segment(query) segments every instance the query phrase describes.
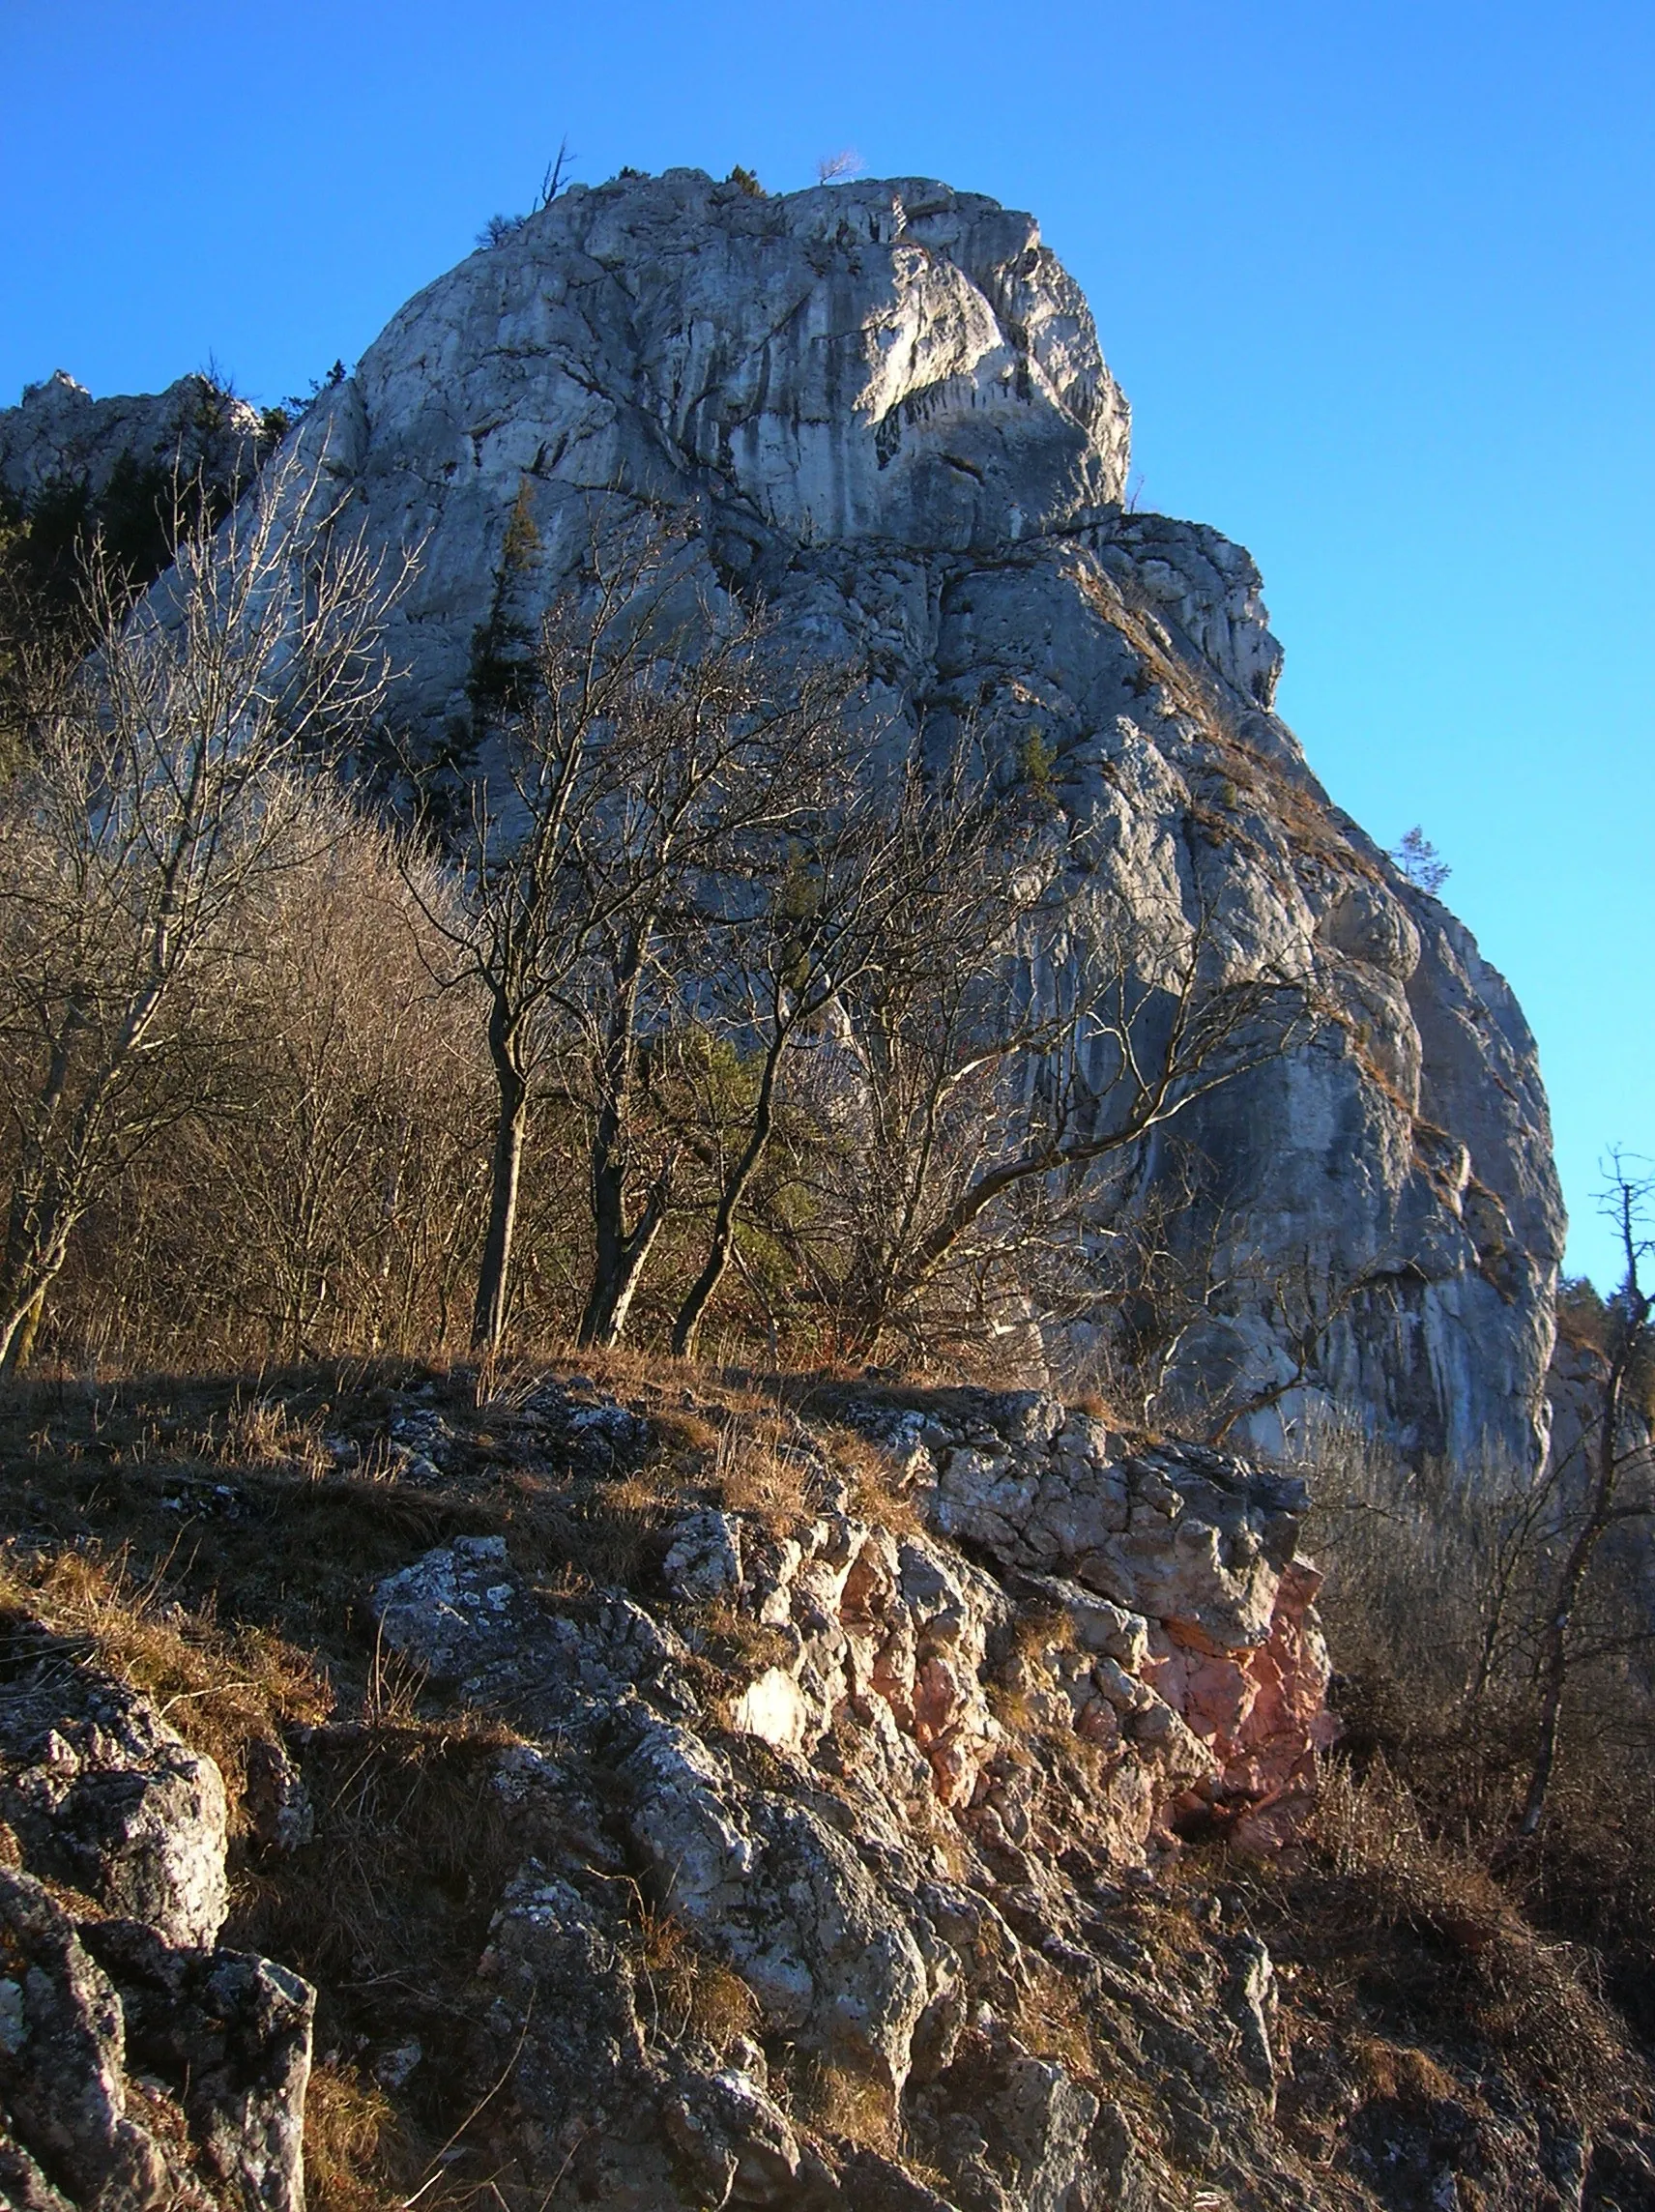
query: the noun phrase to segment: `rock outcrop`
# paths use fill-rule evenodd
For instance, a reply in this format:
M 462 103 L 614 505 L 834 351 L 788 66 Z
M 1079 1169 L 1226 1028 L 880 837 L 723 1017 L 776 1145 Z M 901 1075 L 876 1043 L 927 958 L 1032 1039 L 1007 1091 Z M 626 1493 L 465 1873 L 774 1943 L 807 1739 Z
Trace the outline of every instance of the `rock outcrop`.
M 1280 662 L 1252 560 L 1210 529 L 1123 510 L 1129 420 L 1080 295 L 1028 217 L 928 181 L 860 182 L 769 200 L 684 169 L 569 192 L 411 300 L 297 433 L 375 544 L 424 547 L 393 641 L 409 671 L 403 716 L 430 741 L 464 739 L 472 639 L 494 610 L 508 517 L 526 493 L 539 546 L 511 583 L 514 616 L 530 622 L 582 549 L 589 494 L 621 483 L 699 509 L 710 589 L 764 595 L 799 649 L 857 666 L 891 744 L 939 744 L 969 720 L 985 733 L 985 773 L 1004 771 L 1036 735 L 1094 865 L 1145 917 L 1207 914 L 1232 979 L 1270 970 L 1313 983 L 1329 1015 L 1272 1064 L 1222 1090 L 1177 1126 L 1199 1184 L 1191 1252 L 1217 1234 L 1229 1288 L 1182 1339 L 1171 1402 L 1250 1408 L 1236 1433 L 1267 1446 L 1315 1407 L 1350 1406 L 1410 1450 L 1536 1458 L 1562 1217 L 1533 1042 L 1507 986 L 1442 905 L 1411 887 L 1323 793 L 1271 705 Z M 1176 1172 L 1170 1144 L 1149 1162 L 1150 1178 Z
M 765 599 L 798 651 L 851 664 L 865 680 L 868 715 L 893 747 L 937 747 L 973 729 L 986 775 L 1014 775 L 1035 739 L 1087 870 L 1169 943 L 1200 926 L 1221 982 L 1286 976 L 1319 1008 L 1288 1051 L 1211 1094 L 1150 1147 L 1138 1189 L 1189 1191 L 1179 1232 L 1194 1294 L 1164 1380 L 1163 1414 L 1232 1418 L 1234 1440 L 1267 1448 L 1319 1409 L 1350 1409 L 1410 1452 L 1538 1460 L 1562 1215 L 1534 1046 L 1512 994 L 1463 928 L 1329 801 L 1272 705 L 1281 659 L 1249 556 L 1210 529 L 1125 509 L 1129 412 L 1099 350 L 1088 306 L 1029 217 L 929 181 L 857 182 L 770 199 L 689 169 L 570 190 L 415 296 L 292 435 L 334 487 L 340 521 L 387 552 L 419 545 L 421 566 L 392 626 L 406 737 L 462 760 L 474 737 L 469 684 L 476 639 L 502 616 L 531 626 L 587 544 L 591 499 L 620 486 L 695 509 L 705 589 Z M 0 423 L 0 455 L 17 452 L 29 420 L 75 411 L 39 395 Z
M 896 1489 L 857 1510 L 841 1455 L 818 1431 L 795 1431 L 798 1516 L 691 1503 L 660 1531 L 655 1598 L 610 1590 L 579 1614 L 537 1591 L 498 1535 L 454 1538 L 381 1583 L 373 1600 L 382 1643 L 441 1696 L 508 1719 L 526 1740 L 502 1754 L 495 1778 L 525 1854 L 501 1902 L 479 1971 L 488 2049 L 479 2074 L 505 2068 L 501 2138 L 541 2187 L 566 2169 L 602 2204 L 1101 2206 L 1148 2184 L 1128 2125 L 1052 2052 L 1053 1963 L 1089 1976 L 1088 1918 L 1180 1848 L 1175 1830 L 1225 1827 L 1236 1848 L 1272 1852 L 1302 1815 L 1317 1746 L 1330 1741 L 1326 1658 L 1311 1605 L 1318 1578 L 1294 1550 L 1303 1489 L 1218 1452 L 1126 1453 L 1099 1422 L 1039 1395 L 960 1391 L 850 1401 L 839 1413 L 874 1442 Z M 1226 1965 L 1220 2029 L 1202 2046 L 1214 2110 L 1251 2133 L 1269 2110 L 1271 1961 L 1257 1942 Z M 629 1867 L 653 1927 L 690 1946 L 695 1985 L 667 2003 L 626 1920 Z M 786 2055 L 793 2086 L 778 2103 L 766 2052 Z
M 60 370 L 26 391 L 18 408 L 0 411 L 0 491 L 25 504 L 49 487 L 83 483 L 94 500 L 104 494 L 118 466 L 157 472 L 187 484 L 198 476 L 214 493 L 224 493 L 250 480 L 258 465 L 265 425 L 258 410 L 199 373 L 183 376 L 160 393 L 96 399 L 71 376 Z
M 201 1481 L 196 1429 L 168 1441 L 143 1386 L 101 1428 L 107 1460 L 30 1460 L 5 1563 L 53 1624 L 9 1614 L 0 1697 L 0 2198 L 28 2212 L 300 2212 L 299 2118 L 308 2104 L 316 2206 L 473 2202 L 609 2212 L 1414 2212 L 1448 2205 L 1623 2212 L 1655 2200 L 1655 2094 L 1635 2039 L 1561 1946 L 1527 1930 L 1482 1874 L 1444 1866 L 1395 1786 L 1319 1766 L 1330 1679 L 1299 1533 L 1303 1488 L 1234 1454 L 1127 1435 L 1044 1394 L 645 1370 L 620 1405 L 588 1376 L 315 1378 L 316 1453 L 292 1467 L 220 1459 Z M 225 1746 L 235 1916 L 222 1926 L 225 1790 L 155 1702 L 87 1660 L 87 1587 L 102 1650 L 149 1677 L 234 1647 L 285 1702 L 186 1695 L 171 1712 Z M 181 1488 L 195 1480 L 200 1544 L 185 1581 L 169 1582 Z M 144 1582 L 100 1578 L 97 1528 L 119 1532 Z M 292 1633 L 316 1640 L 304 1686 Z M 307 2084 L 314 1984 L 320 2057 Z
M 182 2205 L 207 2212 L 304 2212 L 302 2121 L 309 2069 L 313 1992 L 300 1977 L 267 1960 L 217 1944 L 227 1907 L 224 1785 L 213 1761 L 189 1750 L 154 1705 L 32 1621 L 8 1617 L 0 1677 L 0 2200 L 28 2212 L 141 2212 Z

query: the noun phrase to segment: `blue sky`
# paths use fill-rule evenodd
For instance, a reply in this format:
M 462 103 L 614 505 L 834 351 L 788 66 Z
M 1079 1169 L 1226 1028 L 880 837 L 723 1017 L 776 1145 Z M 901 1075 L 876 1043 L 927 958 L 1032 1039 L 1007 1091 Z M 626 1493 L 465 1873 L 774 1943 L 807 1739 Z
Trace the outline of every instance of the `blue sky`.
M 854 146 L 872 174 L 933 174 L 1031 210 L 1090 297 L 1106 353 L 1135 404 L 1142 505 L 1212 523 L 1254 550 L 1288 657 L 1281 703 L 1331 792 L 1386 844 L 1418 821 L 1455 869 L 1446 895 L 1518 989 L 1539 1038 L 1574 1224 L 1571 1265 L 1609 1280 L 1614 1258 L 1592 1206 L 1599 1155 L 1610 1142 L 1655 1153 L 1655 1022 L 1644 932 L 1655 793 L 1650 745 L 1655 433 L 1652 423 L 1655 12 L 1645 5 L 1467 0 L 1051 5 L 963 0 L 946 9 L 634 0 L 626 9 L 501 0 L 242 4 L 242 0 L 5 0 L 0 12 L 0 402 L 60 365 L 100 393 L 152 389 L 213 356 L 252 395 L 272 401 L 362 351 L 404 297 L 465 253 L 488 214 L 527 206 L 562 135 L 586 182 L 633 166 L 748 164 L 774 190 L 812 183 L 819 157 Z

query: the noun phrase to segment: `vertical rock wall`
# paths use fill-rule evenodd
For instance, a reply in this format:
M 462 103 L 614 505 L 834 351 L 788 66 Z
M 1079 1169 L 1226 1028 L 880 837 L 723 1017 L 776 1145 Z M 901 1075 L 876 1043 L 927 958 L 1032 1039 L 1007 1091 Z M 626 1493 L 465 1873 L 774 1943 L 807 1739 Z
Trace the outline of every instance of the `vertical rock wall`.
M 1154 930 L 1186 931 L 1205 916 L 1225 979 L 1285 974 L 1313 990 L 1326 1016 L 1278 1061 L 1214 1095 L 1150 1159 L 1150 1177 L 1195 1179 L 1185 1241 L 1228 1258 L 1201 1320 L 1181 1336 L 1173 1402 L 1251 1409 L 1235 1437 L 1266 1448 L 1316 1409 L 1350 1410 L 1412 1451 L 1536 1458 L 1562 1216 L 1533 1041 L 1507 986 L 1442 905 L 1408 886 L 1321 789 L 1272 705 L 1280 659 L 1250 557 L 1207 528 L 1122 510 L 1130 420 L 1081 296 L 1028 217 L 927 180 L 860 182 L 771 199 L 677 169 L 570 191 L 415 296 L 294 435 L 339 494 L 341 522 L 387 550 L 420 544 L 421 568 L 397 616 L 392 648 L 408 671 L 398 710 L 416 739 L 465 753 L 474 637 L 508 596 L 512 620 L 532 623 L 580 552 L 592 493 L 617 484 L 699 506 L 709 589 L 765 596 L 800 650 L 853 662 L 891 745 L 942 743 L 970 717 L 996 773 L 1037 735 L 1088 865 Z M 505 577 L 507 523 L 525 499 L 539 539 L 531 559 Z M 16 416 L 0 418 L 0 455 L 17 444 Z

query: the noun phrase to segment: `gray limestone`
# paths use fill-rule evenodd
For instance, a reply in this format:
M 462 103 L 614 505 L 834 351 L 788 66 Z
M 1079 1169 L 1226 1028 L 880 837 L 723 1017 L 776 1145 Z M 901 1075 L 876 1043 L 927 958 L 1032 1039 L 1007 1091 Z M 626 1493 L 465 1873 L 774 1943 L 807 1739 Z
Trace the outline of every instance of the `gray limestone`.
M 496 605 L 508 518 L 525 500 L 539 544 L 508 581 L 512 620 L 532 623 L 581 550 L 592 500 L 616 486 L 694 506 L 706 587 L 767 599 L 798 652 L 848 661 L 865 680 L 869 718 L 893 747 L 940 745 L 970 722 L 990 773 L 1007 773 L 1036 735 L 1090 868 L 1171 944 L 1205 915 L 1220 978 L 1292 976 L 1322 1010 L 1287 1050 L 1185 1116 L 1147 1163 L 1149 1185 L 1194 1178 L 1183 1241 L 1217 1264 L 1169 1359 L 1162 1415 L 1244 1410 L 1232 1441 L 1266 1450 L 1335 1404 L 1354 1410 L 1410 1451 L 1537 1457 L 1562 1215 L 1533 1040 L 1508 987 L 1443 906 L 1410 886 L 1324 793 L 1272 704 L 1281 660 L 1250 557 L 1208 528 L 1123 509 L 1130 421 L 1081 294 L 1026 216 L 927 180 L 862 181 L 772 199 L 678 169 L 571 190 L 416 295 L 292 435 L 337 489 L 341 519 L 389 554 L 418 545 L 421 568 L 394 620 L 392 648 L 407 673 L 397 711 L 411 738 L 465 752 L 472 640 Z M 16 415 L 0 418 L 0 457 L 16 451 Z M 1085 1339 L 1047 1346 L 1073 1365 Z
M 257 464 L 262 422 L 258 411 L 199 373 L 187 374 L 160 393 L 96 399 L 72 377 L 59 369 L 42 383 L 27 388 L 18 408 L 0 411 L 0 490 L 24 503 L 52 483 L 84 480 L 95 496 L 104 491 L 116 462 L 127 456 L 141 467 L 174 471 L 187 482 L 199 469 L 213 488 L 223 489 L 249 479 Z

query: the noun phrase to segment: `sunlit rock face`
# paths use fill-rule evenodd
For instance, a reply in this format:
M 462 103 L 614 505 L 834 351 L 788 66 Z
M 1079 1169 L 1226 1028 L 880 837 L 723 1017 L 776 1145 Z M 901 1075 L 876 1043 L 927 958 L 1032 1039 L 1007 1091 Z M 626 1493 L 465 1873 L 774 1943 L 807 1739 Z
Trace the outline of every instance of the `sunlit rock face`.
M 1128 447 L 1129 410 L 1102 360 L 1086 302 L 1026 216 L 929 182 L 859 183 L 770 199 L 682 170 L 566 193 L 414 297 L 308 422 L 307 437 L 366 500 L 376 527 L 423 538 L 424 568 L 407 609 L 414 677 L 426 706 L 459 711 L 471 636 L 504 542 L 507 516 L 525 478 L 547 492 L 536 505 L 549 574 L 568 549 L 558 529 L 560 492 L 615 485 L 733 504 L 755 531 L 802 547 L 880 539 L 922 551 L 988 549 L 1048 532 L 1122 496 Z
M 224 491 L 248 479 L 256 467 L 262 423 L 259 411 L 200 374 L 186 374 L 160 393 L 98 399 L 63 370 L 27 389 L 18 407 L 0 411 L 0 492 L 25 504 L 48 489 L 82 483 L 95 498 L 105 492 L 118 463 L 155 470 L 186 486 L 199 474 L 214 490 Z
M 1138 1192 L 1173 1194 L 1190 1297 L 1156 1413 L 1193 1428 L 1230 1413 L 1232 1442 L 1271 1451 L 1320 1413 L 1342 1408 L 1410 1452 L 1537 1459 L 1562 1217 L 1534 1043 L 1510 990 L 1443 905 L 1409 885 L 1319 785 L 1273 703 L 1281 659 L 1250 556 L 1210 528 L 1125 509 L 1129 418 L 1080 294 L 1027 217 L 929 181 L 858 182 L 770 199 L 679 169 L 568 192 L 421 291 L 304 419 L 295 443 L 337 493 L 340 519 L 391 557 L 418 546 L 421 565 L 392 626 L 407 734 L 465 758 L 475 639 L 502 613 L 525 634 L 588 544 L 593 494 L 616 485 L 693 507 L 704 591 L 767 601 L 793 651 L 850 665 L 888 745 L 933 751 L 969 727 L 987 774 L 1012 776 L 1037 738 L 1052 796 L 1075 828 L 1077 907 L 1105 887 L 1175 966 L 1199 925 L 1220 980 L 1285 975 L 1314 995 L 1321 1013 L 1277 1056 L 1193 1108 L 1157 1139 Z M 1071 1328 L 1059 1347 L 1074 1375 L 1087 1336 Z M 505 558 L 513 511 L 535 526 Z

